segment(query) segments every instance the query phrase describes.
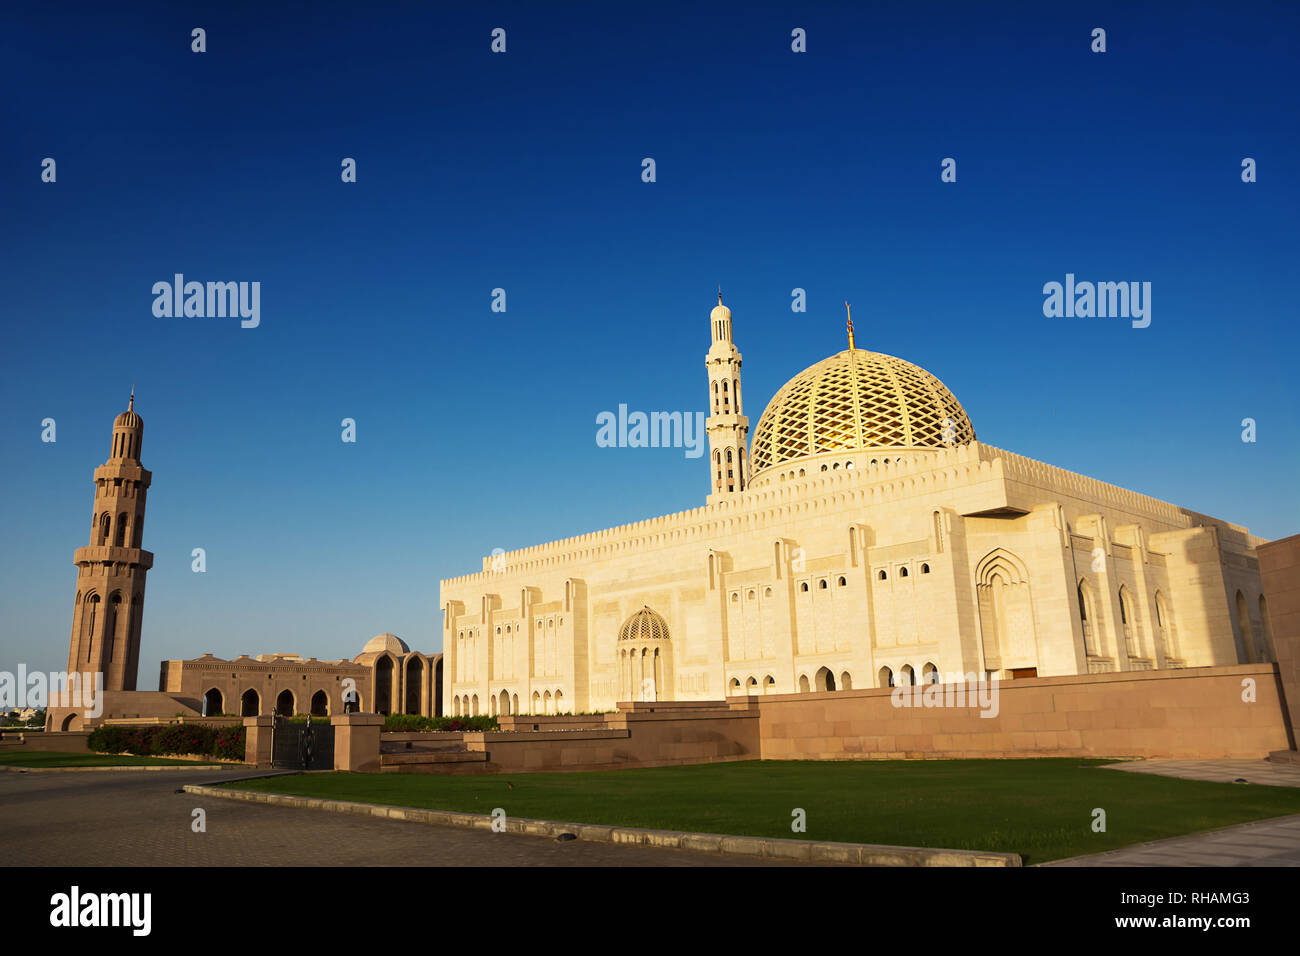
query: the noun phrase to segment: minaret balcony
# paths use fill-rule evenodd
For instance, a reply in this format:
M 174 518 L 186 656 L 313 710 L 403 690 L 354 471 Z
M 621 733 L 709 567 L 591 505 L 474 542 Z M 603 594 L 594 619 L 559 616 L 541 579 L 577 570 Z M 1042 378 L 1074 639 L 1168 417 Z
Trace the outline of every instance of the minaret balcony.
M 112 564 L 125 564 L 137 566 L 147 571 L 152 568 L 154 557 L 152 552 L 136 548 L 109 546 L 92 546 L 79 547 L 74 554 L 74 563 L 79 566 L 89 564 L 93 565 Z

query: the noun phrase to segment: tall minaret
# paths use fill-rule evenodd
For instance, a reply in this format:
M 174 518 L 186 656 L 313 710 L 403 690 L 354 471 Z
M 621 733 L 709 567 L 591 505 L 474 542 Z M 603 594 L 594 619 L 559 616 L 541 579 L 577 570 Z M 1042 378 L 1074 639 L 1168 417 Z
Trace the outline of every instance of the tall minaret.
M 709 441 L 710 485 L 709 503 L 743 491 L 749 479 L 747 443 L 749 424 L 743 413 L 741 390 L 741 354 L 733 343 L 731 310 L 722 304 L 722 296 L 719 288 L 718 304 L 711 312 L 712 343 L 706 357 L 709 380 L 709 402 L 710 414 L 705 423 Z
M 134 410 L 134 388 L 128 408 L 114 421 L 111 457 L 94 472 L 95 491 L 90 544 L 75 551 L 74 562 L 79 569 L 68 665 L 68 672 L 102 672 L 104 691 L 135 690 L 136 684 L 146 573 L 152 566 L 154 555 L 141 547 L 146 498 L 152 475 L 140 463 L 143 421 Z

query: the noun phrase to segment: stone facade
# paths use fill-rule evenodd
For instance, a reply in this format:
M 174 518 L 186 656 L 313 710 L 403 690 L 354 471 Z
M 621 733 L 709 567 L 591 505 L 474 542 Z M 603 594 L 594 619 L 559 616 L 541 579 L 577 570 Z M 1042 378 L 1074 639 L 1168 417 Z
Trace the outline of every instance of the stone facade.
M 546 713 L 610 709 L 623 700 L 705 700 L 745 694 L 783 694 L 890 686 L 970 672 L 1006 679 L 1230 665 L 1273 660 L 1255 548 L 1263 541 L 1239 526 L 983 444 L 956 398 L 931 374 L 902 360 L 850 347 L 793 378 L 760 418 L 749 455 L 738 445 L 746 431 L 730 311 L 720 304 L 712 313 L 713 343 L 708 354 L 710 417 L 709 497 L 701 508 L 485 558 L 481 572 L 441 581 L 446 671 L 442 706 L 447 714 Z M 665 623 L 658 639 L 629 642 L 620 636 L 646 611 Z
M 165 692 L 201 701 L 203 714 L 231 714 L 241 716 L 311 714 L 322 717 L 344 712 L 344 692 L 352 687 L 358 696 L 356 710 L 382 714 L 403 713 L 431 716 L 439 713 L 441 654 L 429 655 L 411 651 L 404 642 L 387 632 L 372 639 L 353 660 L 322 661 L 290 654 L 274 654 L 223 660 L 208 654 L 192 660 L 171 660 L 161 663 L 160 688 Z

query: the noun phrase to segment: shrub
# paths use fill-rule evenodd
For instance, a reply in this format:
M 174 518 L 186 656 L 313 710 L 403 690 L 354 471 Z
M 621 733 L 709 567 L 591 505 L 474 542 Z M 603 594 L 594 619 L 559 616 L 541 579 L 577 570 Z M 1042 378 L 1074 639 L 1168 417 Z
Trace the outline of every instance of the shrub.
M 226 759 L 243 760 L 245 751 L 245 728 L 241 726 L 220 728 L 207 725 L 190 723 L 140 727 L 126 727 L 114 725 L 103 725 L 92 730 L 86 739 L 89 751 L 104 753 L 130 753 L 142 756 L 173 755 L 192 755 L 220 757 Z

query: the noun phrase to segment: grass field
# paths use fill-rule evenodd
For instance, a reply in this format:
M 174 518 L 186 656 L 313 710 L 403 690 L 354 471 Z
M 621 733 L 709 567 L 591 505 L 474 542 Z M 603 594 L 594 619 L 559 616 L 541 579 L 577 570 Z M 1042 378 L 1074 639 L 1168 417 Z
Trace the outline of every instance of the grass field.
M 411 775 L 338 773 L 280 777 L 226 784 L 235 788 L 305 796 L 487 814 L 499 806 L 514 817 L 730 834 L 1020 853 L 1031 864 L 1275 816 L 1300 813 L 1300 788 L 1210 783 L 1100 769 L 1108 761 L 1071 759 L 822 762 L 770 761 L 590 772 L 501 775 Z M 806 810 L 807 832 L 791 831 L 792 811 Z M 1094 807 L 1106 810 L 1106 833 L 1092 832 Z
M 184 765 L 193 765 L 197 763 L 217 763 L 218 761 L 198 761 L 153 757 L 47 751 L 25 751 L 21 752 L 0 753 L 0 765 L 36 768 L 69 767 L 86 767 Z

